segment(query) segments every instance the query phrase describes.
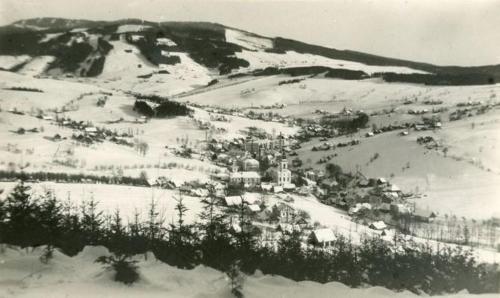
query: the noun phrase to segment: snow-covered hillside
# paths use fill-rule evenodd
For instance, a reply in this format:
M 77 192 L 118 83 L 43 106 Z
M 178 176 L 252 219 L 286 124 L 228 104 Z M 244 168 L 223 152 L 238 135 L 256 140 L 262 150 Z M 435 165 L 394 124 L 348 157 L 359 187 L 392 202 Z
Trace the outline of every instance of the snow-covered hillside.
M 257 51 L 272 48 L 273 44 L 272 40 L 268 38 L 260 37 L 244 32 L 237 30 L 229 29 L 225 29 L 225 35 L 226 41 L 232 43 L 237 44 L 249 50 Z
M 141 281 L 131 286 L 127 286 L 113 281 L 113 272 L 105 270 L 101 265 L 94 262 L 98 257 L 110 255 L 105 247 L 86 247 L 81 253 L 71 258 L 56 251 L 52 260 L 47 264 L 41 263 L 39 259 L 43 249 L 39 248 L 34 250 L 3 246 L 0 255 L 0 297 L 50 297 L 54 298 L 65 297 L 137 297 L 152 298 L 156 297 L 185 298 L 189 297 L 210 298 L 233 297 L 230 292 L 229 281 L 224 273 L 204 266 L 199 266 L 191 270 L 178 269 L 157 261 L 152 254 L 136 256 Z M 357 298 L 374 297 L 413 298 L 418 296 L 407 291 L 398 293 L 379 287 L 373 287 L 361 289 L 352 289 L 340 283 L 334 282 L 323 284 L 307 281 L 297 282 L 278 276 L 264 275 L 256 271 L 255 275 L 245 277 L 243 285 L 243 295 L 248 298 L 283 297 L 311 298 L 316 297 L 344 297 Z M 497 294 L 470 295 L 466 293 L 442 296 L 442 297 L 453 298 L 466 298 L 470 297 L 487 298 L 497 297 Z
M 252 51 L 244 50 L 241 52 L 237 52 L 235 55 L 239 58 L 246 60 L 250 63 L 249 69 L 263 69 L 267 67 L 285 68 L 296 67 L 324 66 L 339 69 L 345 69 L 358 71 L 362 71 L 368 74 L 387 72 L 408 74 L 411 73 L 426 73 L 426 72 L 405 67 L 389 66 L 374 66 L 350 61 L 333 59 L 328 58 L 316 55 L 299 53 L 292 51 L 288 51 L 284 54 L 272 53 L 260 51 Z

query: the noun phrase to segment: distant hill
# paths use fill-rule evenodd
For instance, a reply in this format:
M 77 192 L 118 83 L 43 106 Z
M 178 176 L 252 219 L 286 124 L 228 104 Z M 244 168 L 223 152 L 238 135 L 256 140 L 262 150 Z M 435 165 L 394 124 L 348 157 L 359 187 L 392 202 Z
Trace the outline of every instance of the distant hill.
M 268 73 L 291 73 L 285 69 L 293 68 L 293 73 L 301 73 L 298 69 L 305 68 L 304 73 L 325 72 L 325 67 L 329 77 L 356 79 L 363 79 L 369 77 L 380 77 L 389 82 L 405 82 L 435 85 L 462 85 L 491 84 L 500 80 L 500 65 L 477 66 L 473 67 L 441 66 L 373 55 L 354 51 L 333 49 L 284 38 L 270 38 L 218 24 L 203 22 L 153 22 L 136 19 L 126 19 L 114 21 L 97 21 L 56 18 L 37 18 L 18 21 L 0 28 L 0 69 L 19 72 L 37 57 L 48 56 L 53 59 L 39 59 L 35 61 L 47 61 L 45 65 L 40 65 L 40 74 L 91 77 L 99 76 L 102 72 L 114 41 L 122 41 L 137 49 L 142 57 L 153 66 L 172 65 L 185 63 L 174 53 L 186 53 L 194 62 L 219 75 L 258 71 L 260 75 Z

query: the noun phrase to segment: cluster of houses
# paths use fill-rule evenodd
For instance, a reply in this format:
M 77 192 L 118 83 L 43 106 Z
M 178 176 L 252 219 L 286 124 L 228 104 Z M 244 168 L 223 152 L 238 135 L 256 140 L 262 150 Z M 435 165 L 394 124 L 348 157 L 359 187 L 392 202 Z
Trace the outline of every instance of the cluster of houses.
M 225 207 L 238 209 L 243 207 L 250 216 L 252 221 L 252 225 L 260 229 L 262 233 L 263 243 L 276 244 L 276 240 L 284 233 L 300 232 L 302 236 L 304 245 L 308 244 L 320 248 L 328 248 L 332 246 L 337 238 L 334 232 L 329 228 L 319 227 L 312 224 L 307 213 L 301 212 L 286 202 L 280 201 L 268 206 L 257 198 L 252 196 L 240 195 L 242 196 L 228 196 L 224 198 Z M 232 229 L 236 232 L 240 232 L 242 228 L 240 224 L 238 216 L 233 216 L 229 218 Z

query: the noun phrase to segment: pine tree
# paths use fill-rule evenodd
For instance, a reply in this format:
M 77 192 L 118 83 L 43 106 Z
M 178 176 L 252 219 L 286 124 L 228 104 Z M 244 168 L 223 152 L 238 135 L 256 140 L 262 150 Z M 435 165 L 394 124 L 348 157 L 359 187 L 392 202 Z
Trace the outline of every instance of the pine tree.
M 198 226 L 201 233 L 200 246 L 202 253 L 203 262 L 208 265 L 218 269 L 224 269 L 228 267 L 230 261 L 232 260 L 233 250 L 229 233 L 225 220 L 227 216 L 221 209 L 220 200 L 215 195 L 214 187 L 209 187 L 209 196 L 202 199 L 203 209 L 199 216 L 201 221 Z
M 164 238 L 164 219 L 158 211 L 157 203 L 153 197 L 151 200 L 150 207 L 148 213 L 148 218 L 144 226 L 145 234 L 148 240 L 148 248 L 153 251 L 155 250 L 155 246 L 158 242 Z
M 241 262 L 237 260 L 231 264 L 226 272 L 227 277 L 228 276 L 229 280 L 229 284 L 231 291 L 232 294 L 237 298 L 243 298 L 244 296 L 243 292 L 242 291 L 243 287 L 244 277 L 241 272 L 240 263 Z
M 4 232 L 4 242 L 24 247 L 31 246 L 35 246 L 39 244 L 40 239 L 36 229 L 39 225 L 38 217 L 39 213 L 39 206 L 29 193 L 30 187 L 24 184 L 22 180 L 16 186 L 8 197 L 5 203 L 5 216 L 3 234 Z
M 40 222 L 40 236 L 42 239 L 42 243 L 47 244 L 45 251 L 41 257 L 41 261 L 45 263 L 49 261 L 52 257 L 54 247 L 59 245 L 62 234 L 62 225 L 63 219 L 62 206 L 51 191 L 47 191 L 43 196 L 41 204 L 38 218 Z
M 102 232 L 103 216 L 103 212 L 97 210 L 98 201 L 97 203 L 92 196 L 89 201 L 83 203 L 81 207 L 81 216 L 82 232 L 85 238 L 85 245 L 99 245 L 102 239 L 103 234 Z

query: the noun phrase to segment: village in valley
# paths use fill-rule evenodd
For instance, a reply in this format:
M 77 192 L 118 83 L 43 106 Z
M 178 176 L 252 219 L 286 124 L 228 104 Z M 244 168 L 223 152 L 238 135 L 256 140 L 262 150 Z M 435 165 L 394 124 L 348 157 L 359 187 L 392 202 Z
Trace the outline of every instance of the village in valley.
M 29 197 L 57 197 L 70 218 L 91 210 L 103 218 L 101 224 L 113 227 L 114 218 L 132 231 L 141 221 L 158 227 L 158 244 L 149 238 L 145 249 L 169 250 L 160 245 L 178 245 L 200 264 L 208 257 L 198 250 L 189 252 L 188 244 L 175 242 L 179 234 L 199 235 L 200 222 L 207 221 L 207 210 L 228 228 L 228 243 L 240 249 L 240 241 L 249 234 L 259 249 L 274 252 L 290 239 L 311 256 L 327 254 L 340 256 L 339 242 L 360 247 L 373 240 L 391 248 L 382 254 L 397 257 L 400 251 L 414 253 L 414 247 L 435 252 L 471 250 L 470 256 L 481 262 L 496 263 L 500 256 L 500 206 L 497 199 L 500 190 L 499 117 L 498 84 L 420 83 L 431 71 L 421 66 L 363 63 L 353 59 L 335 59 L 315 48 L 309 52 L 296 45 L 213 24 L 166 24 L 123 20 L 109 25 L 71 23 L 61 31 L 28 31 L 22 37 L 40 46 L 47 54 L 39 57 L 17 54 L 13 49 L 0 47 L 0 201 L 9 202 L 21 185 L 28 185 Z M 83 61 L 60 61 L 48 54 L 60 44 L 66 51 L 74 47 L 91 52 Z M 185 270 L 192 265 L 179 254 L 162 256 L 171 264 Z M 337 277 L 303 277 L 320 282 L 350 280 L 342 270 Z M 415 293 L 435 293 L 418 285 L 409 290 Z M 353 277 L 355 286 L 368 284 Z M 407 290 L 398 283 L 391 288 Z M 19 22 L 17 29 L 28 25 Z M 378 285 L 389 282 L 382 278 Z

